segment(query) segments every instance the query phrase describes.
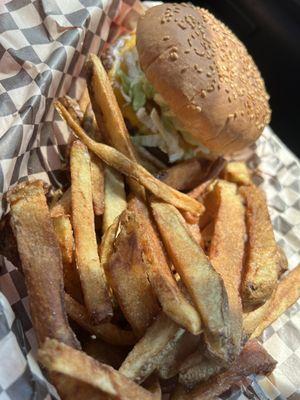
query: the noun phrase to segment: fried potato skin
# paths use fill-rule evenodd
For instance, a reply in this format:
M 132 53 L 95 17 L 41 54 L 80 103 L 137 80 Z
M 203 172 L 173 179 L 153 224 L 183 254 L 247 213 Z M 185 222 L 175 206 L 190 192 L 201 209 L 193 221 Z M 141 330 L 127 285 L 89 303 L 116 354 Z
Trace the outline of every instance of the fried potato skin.
M 264 193 L 258 188 L 253 185 L 241 187 L 239 191 L 245 200 L 246 206 L 246 223 L 248 239 L 246 250 L 246 256 L 242 286 L 242 295 L 243 303 L 246 308 L 260 305 L 266 301 L 272 294 L 277 284 L 280 268 L 280 260 L 277 247 Z
M 79 349 L 80 345 L 68 324 L 63 299 L 63 273 L 62 258 L 59 246 L 53 227 L 45 195 L 42 181 L 33 181 L 20 184 L 9 192 L 8 198 L 11 208 L 11 224 L 16 238 L 28 292 L 32 322 L 40 345 L 47 337 L 51 337 Z

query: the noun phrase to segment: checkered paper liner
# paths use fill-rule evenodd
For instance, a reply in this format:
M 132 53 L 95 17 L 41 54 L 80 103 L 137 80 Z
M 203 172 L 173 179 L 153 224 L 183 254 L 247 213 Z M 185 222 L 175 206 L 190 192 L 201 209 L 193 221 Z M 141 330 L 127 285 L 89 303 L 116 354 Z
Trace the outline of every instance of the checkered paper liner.
M 63 122 L 55 120 L 52 104 L 54 99 L 67 93 L 78 98 L 83 89 L 84 81 L 82 68 L 86 55 L 91 52 L 98 54 L 124 30 L 131 30 L 143 8 L 137 0 L 78 0 L 66 1 L 42 0 L 13 0 L 0 5 L 0 208 L 0 216 L 8 210 L 4 195 L 10 187 L 29 177 L 43 179 L 54 187 L 62 186 L 65 182 L 62 167 L 69 137 L 69 133 Z M 36 361 L 36 341 L 29 314 L 27 293 L 22 274 L 7 260 L 0 256 L 0 400 L 59 399 L 55 389 L 46 381 Z M 266 191 L 277 240 L 288 256 L 291 270 L 300 260 L 300 162 L 279 140 L 268 127 L 257 144 L 242 155 L 257 172 L 257 181 Z M 253 376 L 249 378 L 249 386 L 221 397 L 228 399 L 300 399 L 300 301 L 264 332 L 261 340 L 265 347 L 278 362 L 276 370 L 269 378 Z

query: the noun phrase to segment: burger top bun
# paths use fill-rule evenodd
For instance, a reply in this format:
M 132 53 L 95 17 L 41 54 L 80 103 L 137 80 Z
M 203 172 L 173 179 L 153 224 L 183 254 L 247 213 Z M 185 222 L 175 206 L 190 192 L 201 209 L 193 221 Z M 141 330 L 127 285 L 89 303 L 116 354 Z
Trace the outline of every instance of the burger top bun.
M 244 46 L 228 28 L 205 9 L 197 8 L 189 4 L 178 4 L 166 3 L 147 10 L 144 16 L 140 18 L 137 27 L 137 49 L 141 67 L 147 78 L 175 114 L 185 129 L 197 140 L 216 154 L 226 154 L 239 150 L 253 142 L 260 136 L 264 127 L 270 120 L 270 109 L 268 103 L 268 98 L 262 78 L 253 60 Z

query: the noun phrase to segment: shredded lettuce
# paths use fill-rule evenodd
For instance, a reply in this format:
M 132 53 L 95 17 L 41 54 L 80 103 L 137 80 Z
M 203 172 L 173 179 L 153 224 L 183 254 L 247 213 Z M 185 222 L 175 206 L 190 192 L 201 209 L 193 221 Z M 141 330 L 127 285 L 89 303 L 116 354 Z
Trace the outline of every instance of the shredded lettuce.
M 130 50 L 126 51 L 120 60 L 116 73 L 120 83 L 120 89 L 126 101 L 131 105 L 143 127 L 133 138 L 135 143 L 147 147 L 158 147 L 164 152 L 168 154 L 169 161 L 172 162 L 193 157 L 199 151 L 210 152 L 205 147 L 200 145 L 189 133 L 185 131 L 170 108 L 169 108 L 160 94 L 155 92 L 154 88 L 146 78 L 139 65 L 138 55 L 135 47 Z M 150 104 L 153 106 L 149 109 Z M 151 103 L 147 102 L 151 99 Z

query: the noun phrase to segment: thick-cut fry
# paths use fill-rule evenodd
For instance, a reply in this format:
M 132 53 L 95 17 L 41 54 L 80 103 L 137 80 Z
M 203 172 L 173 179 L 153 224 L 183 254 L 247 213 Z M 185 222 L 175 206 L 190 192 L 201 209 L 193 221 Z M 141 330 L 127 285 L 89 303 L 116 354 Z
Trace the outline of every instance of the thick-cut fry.
M 177 324 L 168 318 L 165 314 L 161 313 L 158 317 L 148 329 L 143 337 L 136 344 L 123 362 L 119 370 L 124 375 L 130 379 L 140 383 L 148 377 L 155 369 L 159 367 L 164 357 L 171 349 L 184 333 L 184 329 L 180 328 Z
M 191 391 L 187 393 L 182 389 L 179 390 L 171 396 L 171 400 L 203 400 L 214 399 L 235 384 L 239 384 L 241 380 L 251 374 L 264 374 L 266 375 L 272 372 L 276 365 L 275 361 L 257 341 L 253 340 L 247 343 L 240 355 L 233 365 L 227 370 L 219 374 L 202 384 L 200 384 Z
M 105 183 L 104 202 L 103 227 L 104 234 L 106 231 L 120 214 L 126 209 L 127 205 L 125 189 L 124 182 L 122 175 L 107 166 L 105 169 Z
M 166 256 L 160 240 L 154 226 L 154 222 L 150 217 L 147 207 L 141 200 L 135 198 L 130 201 L 129 206 L 135 213 L 137 221 L 138 237 L 141 242 L 143 250 L 143 259 L 147 267 L 147 272 L 151 284 L 157 296 L 165 314 L 166 314 L 173 320 L 194 334 L 198 334 L 201 329 L 201 322 L 200 317 L 197 311 L 184 295 L 178 286 L 170 270 Z
M 20 184 L 7 195 L 11 208 L 11 223 L 17 241 L 18 249 L 21 260 L 29 297 L 29 302 L 33 326 L 40 345 L 48 337 L 56 338 L 61 341 L 79 349 L 80 345 L 68 324 L 63 302 L 63 269 L 60 248 L 53 227 L 44 192 L 43 183 L 39 180 Z
M 64 106 L 68 111 L 75 121 L 80 125 L 82 124 L 84 114 L 83 113 L 77 101 L 74 99 L 66 95 L 66 96 L 59 98 L 60 103 L 64 105 Z
M 50 208 L 50 213 L 52 218 L 57 217 L 63 215 L 71 215 L 71 207 L 72 209 L 71 200 L 71 188 L 68 188 L 63 194 L 59 200 Z
M 235 355 L 239 354 L 241 346 L 242 332 L 242 304 L 239 290 L 240 290 L 244 253 L 246 229 L 245 222 L 245 210 L 243 205 L 241 196 L 237 193 L 237 189 L 236 185 L 225 181 L 218 181 L 214 188 L 214 195 L 216 196 L 218 205 L 214 226 L 214 232 L 212 238 L 209 254 L 210 261 L 215 269 L 221 276 L 224 282 L 228 297 L 232 336 L 233 340 L 233 351 Z
M 137 399 L 152 400 L 152 396 L 150 392 L 132 382 L 109 366 L 98 362 L 81 351 L 75 350 L 68 346 L 53 339 L 47 339 L 38 352 L 38 357 L 43 366 L 50 372 L 56 372 L 78 380 L 98 389 L 109 398 L 123 400 Z
M 210 351 L 225 361 L 230 361 L 232 354 L 232 348 L 228 307 L 228 300 L 224 284 L 220 276 L 213 268 L 211 264 L 201 248 L 195 241 L 191 235 L 181 214 L 176 208 L 170 205 L 153 200 L 151 204 L 153 213 L 164 243 L 170 257 L 177 271 L 182 279 L 196 306 L 201 315 L 205 335 Z
M 159 376 L 163 379 L 168 379 L 174 377 L 179 372 L 180 366 L 184 360 L 198 348 L 200 344 L 201 339 L 201 335 L 193 335 L 189 332 L 185 332 L 183 336 L 179 339 L 171 350 L 168 354 L 166 354 L 159 367 Z
M 199 158 L 194 158 L 189 160 L 183 161 L 170 167 L 170 168 L 160 171 L 156 177 L 165 183 L 174 188 L 178 190 L 185 191 L 190 190 L 194 188 L 202 182 L 205 176 L 206 172 L 204 165 Z
M 225 180 L 236 183 L 239 185 L 250 185 L 253 183 L 251 173 L 247 166 L 244 162 L 229 162 L 227 164 L 222 172 L 222 176 L 223 176 Z
M 183 210 L 185 210 L 197 215 L 202 213 L 204 208 L 202 204 L 196 200 L 174 189 L 153 177 L 151 174 L 140 165 L 132 161 L 115 149 L 101 143 L 97 143 L 87 136 L 83 129 L 76 123 L 62 104 L 56 102 L 55 106 L 61 116 L 65 119 L 69 126 L 74 132 L 88 147 L 92 151 L 100 157 L 104 162 L 130 178 L 135 180 L 159 198 Z
M 265 302 L 271 295 L 277 284 L 278 277 L 280 270 L 280 262 L 273 230 L 268 211 L 265 196 L 260 189 L 253 185 L 251 186 L 244 186 L 240 188 L 240 192 L 244 198 L 246 203 L 246 221 L 248 240 L 246 251 L 246 255 L 245 268 L 242 285 L 242 297 L 245 307 L 257 306 Z
M 92 193 L 93 207 L 95 215 L 99 216 L 103 214 L 104 210 L 104 167 L 102 161 L 93 153 L 90 154 L 91 168 L 91 173 Z
M 300 296 L 300 265 L 299 265 L 291 271 L 280 281 L 271 298 L 263 305 L 245 316 L 243 324 L 245 333 L 248 337 L 254 338 L 260 336 L 264 330 L 270 325 L 291 306 L 297 301 Z
M 92 202 L 91 175 L 90 170 L 90 161 L 88 151 L 84 145 L 79 141 L 75 141 L 72 146 L 71 151 L 71 176 L 72 182 L 71 186 L 72 194 L 72 215 L 75 243 L 75 249 L 76 257 L 84 299 L 87 308 L 94 323 L 98 323 L 107 317 L 112 315 L 112 307 L 109 296 L 104 272 L 101 268 L 98 253 L 94 222 L 94 216 Z
M 81 288 L 79 276 L 73 257 L 74 240 L 72 228 L 69 216 L 65 215 L 63 215 L 56 217 L 52 218 L 53 225 L 62 254 L 63 267 L 64 285 L 66 292 L 76 299 L 81 300 Z
M 108 77 L 104 68 L 99 58 L 95 55 L 91 54 L 85 64 L 88 88 L 91 101 L 98 125 L 99 126 L 104 125 L 104 135 L 105 133 L 104 141 L 118 150 L 133 161 L 137 158 L 132 144 L 120 109 L 116 99 Z
M 98 325 L 92 325 L 90 322 L 88 313 L 84 306 L 83 306 L 66 293 L 65 294 L 65 300 L 66 308 L 68 316 L 80 326 L 87 331 L 92 334 L 100 338 L 106 342 L 115 345 L 122 346 L 126 346 L 134 344 L 137 340 L 135 336 L 132 331 L 124 330 L 120 329 L 118 326 L 111 323 L 102 323 Z
M 159 312 L 159 308 L 146 274 L 145 265 L 142 259 L 142 250 L 138 241 L 136 229 L 135 216 L 133 212 L 127 210 L 122 213 L 119 220 L 118 233 L 114 243 L 113 251 L 109 260 L 105 265 L 105 270 L 106 276 L 121 309 L 125 317 L 138 337 L 142 336 L 147 328 L 151 323 L 153 319 Z

